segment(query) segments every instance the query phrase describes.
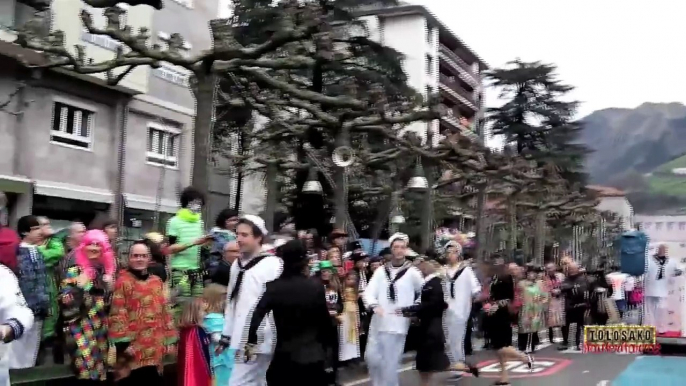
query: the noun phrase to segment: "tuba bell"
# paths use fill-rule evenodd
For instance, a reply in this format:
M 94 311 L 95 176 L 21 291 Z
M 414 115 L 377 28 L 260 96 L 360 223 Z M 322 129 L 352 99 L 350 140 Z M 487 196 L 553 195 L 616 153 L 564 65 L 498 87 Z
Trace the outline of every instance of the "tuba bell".
M 354 160 L 354 154 L 352 148 L 348 146 L 339 146 L 333 151 L 332 156 L 332 161 L 336 166 L 344 168 L 349 166 L 353 164 Z

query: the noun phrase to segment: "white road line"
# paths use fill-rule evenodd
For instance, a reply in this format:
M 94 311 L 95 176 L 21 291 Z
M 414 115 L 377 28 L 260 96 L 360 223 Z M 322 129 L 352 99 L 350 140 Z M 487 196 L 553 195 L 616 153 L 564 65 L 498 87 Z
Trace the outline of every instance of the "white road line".
M 343 384 L 343 386 L 357 386 L 362 385 L 371 381 L 372 380 L 368 377 L 365 378 L 349 382 Z M 407 366 L 398 370 L 398 373 L 401 373 L 415 369 L 414 368 L 414 366 Z
M 602 380 L 604 381 L 600 381 L 597 385 L 598 386 L 610 386 L 610 381 L 606 380 Z

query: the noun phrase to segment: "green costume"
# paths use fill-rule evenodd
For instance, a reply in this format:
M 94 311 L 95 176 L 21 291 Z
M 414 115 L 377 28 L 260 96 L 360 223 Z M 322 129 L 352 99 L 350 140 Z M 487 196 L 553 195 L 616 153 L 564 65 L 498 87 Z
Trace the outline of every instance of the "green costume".
M 48 316 L 45 320 L 42 329 L 42 339 L 47 339 L 55 336 L 59 312 L 57 297 L 57 292 L 56 271 L 59 263 L 65 254 L 64 247 L 60 239 L 55 238 L 51 238 L 44 244 L 37 247 L 44 258 L 44 262 L 47 272 L 46 271 L 48 293 L 50 301 L 50 312 Z
M 203 273 L 200 267 L 200 257 L 201 247 L 193 245 L 185 250 L 174 254 L 171 258 L 170 266 L 171 270 L 171 287 L 177 291 L 177 295 L 182 301 L 184 298 L 195 297 L 202 295 L 203 287 Z M 168 237 L 176 237 L 175 244 L 182 244 L 189 245 L 204 235 L 204 225 L 200 213 L 195 213 L 185 208 L 179 210 L 176 215 L 169 220 L 167 226 L 166 233 Z

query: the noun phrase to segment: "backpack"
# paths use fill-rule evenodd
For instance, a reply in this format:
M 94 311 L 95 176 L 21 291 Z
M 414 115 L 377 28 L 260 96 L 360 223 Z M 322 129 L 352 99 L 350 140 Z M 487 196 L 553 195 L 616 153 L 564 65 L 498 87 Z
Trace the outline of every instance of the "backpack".
M 640 276 L 645 273 L 646 265 L 646 250 L 648 239 L 644 232 L 636 231 L 630 231 L 622 234 L 619 241 L 620 245 L 620 252 L 621 272 L 633 276 Z

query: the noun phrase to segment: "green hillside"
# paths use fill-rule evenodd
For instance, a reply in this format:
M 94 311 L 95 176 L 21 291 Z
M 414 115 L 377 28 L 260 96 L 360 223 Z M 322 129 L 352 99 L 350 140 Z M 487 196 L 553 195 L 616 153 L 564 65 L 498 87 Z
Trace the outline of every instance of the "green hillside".
M 654 193 L 664 194 L 677 197 L 686 197 L 686 175 L 677 175 L 672 173 L 672 169 L 682 168 L 686 168 L 686 155 L 684 155 L 657 167 L 646 179 L 650 191 Z

